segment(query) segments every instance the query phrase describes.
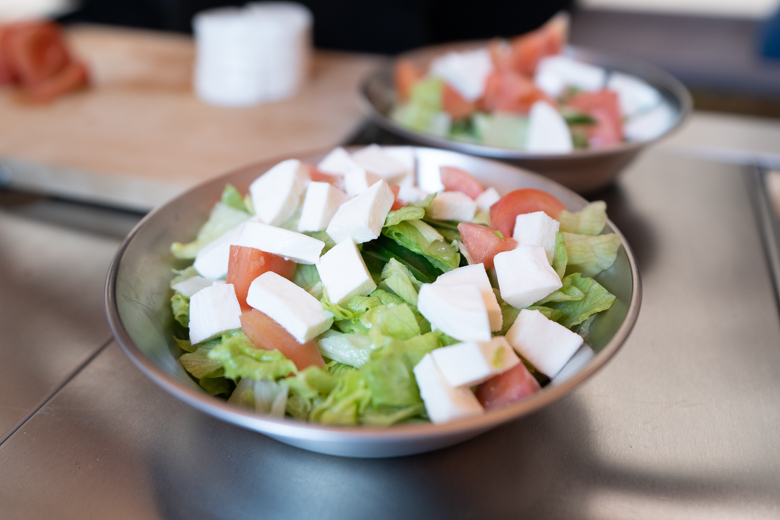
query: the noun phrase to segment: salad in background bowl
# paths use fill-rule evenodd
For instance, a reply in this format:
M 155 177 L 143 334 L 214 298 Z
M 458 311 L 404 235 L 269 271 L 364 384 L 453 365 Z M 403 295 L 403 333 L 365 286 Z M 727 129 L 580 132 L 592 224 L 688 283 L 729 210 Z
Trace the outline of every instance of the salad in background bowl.
M 198 188 L 150 214 L 127 239 L 112 265 L 107 285 L 107 307 L 114 334 L 130 358 L 159 385 L 208 413 L 306 449 L 350 456 L 386 456 L 413 453 L 453 444 L 549 403 L 574 388 L 604 363 L 624 341 L 637 315 L 640 293 L 635 263 L 621 235 L 608 223 L 602 204 L 586 205 L 582 199 L 545 179 L 502 164 L 445 151 L 405 147 L 383 148 L 373 146 L 360 150 L 331 152 L 247 168 Z

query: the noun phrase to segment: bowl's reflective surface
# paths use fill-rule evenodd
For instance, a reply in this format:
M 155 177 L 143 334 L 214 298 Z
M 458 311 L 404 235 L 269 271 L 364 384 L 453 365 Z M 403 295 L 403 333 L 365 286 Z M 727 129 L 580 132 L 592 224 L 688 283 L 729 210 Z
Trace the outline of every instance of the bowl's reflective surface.
M 579 193 L 587 193 L 606 187 L 642 150 L 678 129 L 688 117 L 692 108 L 691 96 L 685 87 L 672 76 L 653 66 L 639 62 L 587 51 L 573 47 L 568 47 L 564 53 L 581 61 L 602 67 L 609 71 L 618 71 L 638 77 L 657 89 L 674 114 L 674 121 L 664 134 L 652 140 L 623 143 L 617 146 L 596 150 L 579 150 L 569 154 L 543 154 L 457 141 L 418 132 L 404 127 L 387 116 L 396 100 L 393 81 L 394 61 L 389 61 L 365 79 L 361 87 L 361 99 L 368 114 L 381 127 L 404 138 L 412 143 L 458 151 L 480 156 L 496 158 L 544 175 Z M 486 42 L 464 42 L 423 48 L 400 56 L 425 67 L 431 59 L 447 52 L 467 50 L 486 46 Z
M 202 391 L 177 362 L 180 352 L 173 339 L 173 321 L 169 305 L 171 269 L 183 267 L 170 254 L 170 243 L 194 237 L 228 181 L 244 193 L 252 181 L 278 161 L 250 166 L 215 179 L 197 187 L 150 213 L 131 233 L 120 248 L 109 270 L 106 286 L 106 306 L 110 325 L 119 344 L 138 368 L 167 391 L 202 411 L 229 422 L 263 433 L 288 444 L 328 454 L 359 457 L 389 457 L 423 452 L 445 447 L 466 440 L 508 421 L 513 420 L 549 404 L 571 391 L 592 375 L 614 355 L 627 338 L 637 318 L 641 297 L 641 287 L 635 259 L 623 236 L 623 246 L 614 265 L 596 278 L 618 298 L 612 308 L 598 318 L 587 341 L 598 354 L 572 377 L 559 385 L 546 387 L 536 395 L 503 409 L 491 411 L 481 416 L 438 426 L 430 424 L 402 425 L 388 428 L 332 427 L 289 419 L 269 418 L 229 404 Z M 441 165 L 457 166 L 471 172 L 487 186 L 494 186 L 502 193 L 525 187 L 542 189 L 556 196 L 571 210 L 579 210 L 587 202 L 573 192 L 545 178 L 503 163 L 449 151 L 417 148 L 418 169 L 437 168 Z M 295 157 L 316 163 L 326 152 Z M 620 232 L 609 222 L 610 231 Z

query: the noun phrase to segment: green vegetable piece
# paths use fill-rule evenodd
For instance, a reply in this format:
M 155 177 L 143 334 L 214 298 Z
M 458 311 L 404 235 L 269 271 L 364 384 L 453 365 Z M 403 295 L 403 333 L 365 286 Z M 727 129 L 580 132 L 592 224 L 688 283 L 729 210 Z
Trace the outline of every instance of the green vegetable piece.
M 381 236 L 377 239 L 363 244 L 362 255 L 370 272 L 379 275 L 390 258 L 394 258 L 406 266 L 416 279 L 424 283 L 432 283 L 443 271 L 435 267 L 425 256 L 415 253 L 385 236 Z
M 406 221 L 395 225 L 383 228 L 382 234 L 393 240 L 398 244 L 406 248 L 415 253 L 422 255 L 435 267 L 444 272 L 450 271 L 458 267 L 460 262 L 460 253 L 448 243 L 443 240 L 428 240 L 422 232 L 415 226 Z
M 233 387 L 229 380 L 223 377 L 206 377 L 199 380 L 199 385 L 208 393 L 213 396 L 228 395 L 231 393 Z
M 410 305 L 416 307 L 418 294 L 420 288 L 422 283 L 414 277 L 406 266 L 394 258 L 390 258 L 381 273 L 381 280 L 384 285 Z
M 361 320 L 371 332 L 371 336 L 374 337 L 378 334 L 401 340 L 405 340 L 421 334 L 421 330 L 414 313 L 406 303 L 394 304 L 384 305 L 374 308 L 367 312 Z
M 395 352 L 378 359 L 368 362 L 361 370 L 365 375 L 365 379 L 368 387 L 371 391 L 372 397 L 371 403 L 376 406 L 386 405 L 391 406 L 407 406 L 417 404 L 421 401 L 418 388 L 412 371 L 407 365 L 401 353 Z
M 175 291 L 171 299 L 171 305 L 174 318 L 182 327 L 187 328 L 189 327 L 189 306 L 190 298 L 177 291 Z
M 597 201 L 588 204 L 584 209 L 578 212 L 570 212 L 566 210 L 561 211 L 558 217 L 561 232 L 581 234 L 582 235 L 597 235 L 601 234 L 607 222 L 606 203 L 602 201 Z
M 487 146 L 525 150 L 526 145 L 528 124 L 528 117 L 504 112 L 495 112 L 492 116 L 482 122 L 481 132 L 484 144 Z
M 365 425 L 374 426 L 382 426 L 384 427 L 407 421 L 415 417 L 422 416 L 425 414 L 425 407 L 423 402 L 412 405 L 403 407 L 379 406 L 371 406 L 367 408 L 360 418 L 360 423 Z
M 552 266 L 560 278 L 564 277 L 568 260 L 568 255 L 565 242 L 563 236 L 560 232 L 556 232 L 554 251 Z
M 389 226 L 397 224 L 403 221 L 422 219 L 425 214 L 425 209 L 430 206 L 430 205 L 436 196 L 436 193 L 427 195 L 422 201 L 409 204 L 397 210 L 390 211 L 386 217 L 384 226 Z
M 208 357 L 214 346 L 209 347 L 202 345 L 193 352 L 182 355 L 179 359 L 180 364 L 196 379 L 202 379 L 208 377 L 221 377 L 224 373 L 221 361 Z
M 275 380 L 291 373 L 298 373 L 294 363 L 277 350 L 266 350 L 256 348 L 243 333 L 228 338 L 224 338 L 221 344 L 213 348 L 208 355 L 210 359 L 221 362 L 225 372 L 225 377 L 235 380 L 242 377 L 250 377 L 256 380 L 265 379 Z
M 562 287 L 535 303 L 534 305 L 539 306 L 545 305 L 549 302 L 553 302 L 574 301 L 583 299 L 586 295 L 577 286 L 573 285 L 573 275 L 562 278 Z
M 223 191 L 221 199 L 222 203 L 234 209 L 251 214 L 245 204 L 244 199 L 236 188 L 232 184 L 227 184 Z
M 323 293 L 323 286 L 316 265 L 297 264 L 293 282 L 308 292 L 316 298 L 321 300 Z
M 547 304 L 547 306 L 563 313 L 561 317 L 554 319 L 566 327 L 571 328 L 582 323 L 594 314 L 609 309 L 617 298 L 592 278 L 583 276 L 579 273 L 575 273 L 566 277 L 572 285 L 584 294 L 583 298 L 576 300 L 553 302 Z
M 593 276 L 610 267 L 614 262 L 621 244 L 620 238 L 615 234 L 610 234 L 593 236 L 568 233 L 562 233 L 568 256 L 567 274 L 579 272 L 586 276 Z
M 220 201 L 216 203 L 212 210 L 208 220 L 202 227 L 198 233 L 196 240 L 186 244 L 176 242 L 172 244 L 171 251 L 174 256 L 179 259 L 194 259 L 199 251 L 207 244 L 218 238 L 226 232 L 234 228 L 249 218 L 250 214 L 245 211 L 238 210 Z
M 345 334 L 334 330 L 330 330 L 321 335 L 316 341 L 317 347 L 323 356 L 338 362 L 343 366 L 347 365 L 358 368 L 370 360 L 370 353 L 376 347 L 370 336 L 366 335 L 352 334 Z M 332 369 L 328 371 L 334 375 L 338 375 Z
M 170 282 L 170 287 L 173 288 L 173 286 L 177 284 L 187 280 L 195 276 L 199 276 L 199 274 L 193 266 L 190 266 L 182 270 L 171 269 L 174 274 L 174 278 Z

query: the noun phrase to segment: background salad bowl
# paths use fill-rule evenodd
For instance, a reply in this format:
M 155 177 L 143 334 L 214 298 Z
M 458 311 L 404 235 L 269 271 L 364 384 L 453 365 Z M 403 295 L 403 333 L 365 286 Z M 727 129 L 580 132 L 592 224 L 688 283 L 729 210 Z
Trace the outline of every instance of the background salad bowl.
M 377 125 L 413 144 L 447 149 L 484 157 L 494 158 L 542 174 L 579 193 L 588 193 L 608 186 L 629 163 L 644 149 L 667 136 L 682 126 L 692 110 L 692 99 L 686 88 L 671 75 L 649 64 L 590 51 L 570 46 L 564 47 L 563 54 L 576 60 L 603 68 L 608 72 L 617 72 L 630 75 L 642 80 L 657 90 L 672 115 L 665 131 L 651 139 L 629 142 L 598 149 L 577 149 L 569 153 L 538 153 L 517 149 L 505 148 L 446 138 L 413 130 L 399 123 L 390 116 L 397 99 L 394 82 L 394 73 L 397 62 L 407 59 L 426 71 L 432 59 L 453 52 L 469 51 L 484 48 L 489 44 L 485 40 L 432 46 L 405 53 L 389 61 L 365 78 L 360 89 L 361 100 L 365 110 Z
M 567 378 L 545 387 L 534 395 L 501 409 L 489 410 L 482 415 L 439 425 L 427 423 L 401 424 L 389 427 L 338 427 L 262 415 L 208 394 L 187 374 L 177 360 L 182 353 L 174 339 L 174 322 L 170 307 L 171 291 L 169 287 L 171 269 L 183 267 L 170 253 L 170 243 L 195 236 L 228 182 L 244 193 L 252 181 L 279 161 L 272 161 L 252 165 L 216 178 L 189 191 L 147 215 L 128 236 L 118 251 L 108 273 L 106 287 L 106 308 L 111 328 L 120 346 L 136 366 L 159 386 L 191 406 L 220 419 L 264 434 L 285 443 L 305 449 L 334 455 L 358 457 L 390 457 L 424 452 L 456 444 L 549 405 L 572 391 L 596 373 L 620 348 L 627 338 L 637 318 L 641 297 L 641 286 L 635 258 L 624 238 L 610 221 L 605 231 L 617 233 L 623 245 L 613 266 L 595 278 L 618 298 L 613 306 L 596 319 L 586 340 L 597 354 Z M 415 148 L 418 172 L 444 165 L 459 167 L 473 174 L 486 186 L 494 186 L 501 194 L 520 188 L 535 188 L 549 192 L 574 211 L 582 209 L 587 201 L 568 189 L 542 176 L 499 162 L 445 150 Z M 307 162 L 317 163 L 326 153 L 311 153 L 294 157 Z

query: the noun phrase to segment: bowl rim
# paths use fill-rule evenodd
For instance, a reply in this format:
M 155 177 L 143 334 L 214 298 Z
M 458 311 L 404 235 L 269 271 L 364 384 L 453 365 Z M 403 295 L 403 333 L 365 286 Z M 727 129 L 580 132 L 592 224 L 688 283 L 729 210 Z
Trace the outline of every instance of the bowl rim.
M 222 189 L 229 178 L 247 170 L 273 165 L 282 160 L 325 155 L 330 149 L 290 154 L 273 159 L 259 161 L 233 170 L 200 183 L 151 211 L 131 230 L 114 255 L 107 274 L 104 293 L 106 315 L 115 340 L 134 365 L 151 380 L 172 395 L 201 411 L 230 423 L 268 435 L 306 441 L 367 443 L 416 441 L 481 432 L 532 413 L 565 396 L 602 368 L 624 344 L 636 323 L 642 301 L 642 284 L 635 256 L 624 236 L 610 220 L 606 222 L 612 232 L 619 236 L 627 258 L 631 275 L 632 292 L 623 321 L 613 336 L 591 360 L 575 375 L 558 385 L 548 385 L 532 397 L 502 408 L 487 411 L 483 414 L 442 424 L 425 423 L 392 425 L 388 427 L 364 426 L 331 426 L 284 417 L 280 418 L 262 415 L 252 410 L 239 407 L 178 380 L 156 364 L 135 344 L 123 324 L 119 313 L 117 295 L 117 282 L 122 259 L 131 242 L 155 220 L 156 216 L 169 206 L 190 196 L 193 192 L 207 188 Z M 472 158 L 517 170 L 524 175 L 531 175 L 548 187 L 553 186 L 565 189 L 586 204 L 586 200 L 567 188 L 543 176 L 516 166 L 482 157 Z M 460 152 L 415 146 L 415 149 L 452 153 Z
M 414 131 L 399 124 L 382 112 L 374 103 L 369 93 L 372 85 L 393 72 L 394 65 L 401 59 L 420 61 L 421 56 L 452 51 L 469 50 L 486 46 L 492 40 L 472 40 L 427 46 L 409 51 L 387 60 L 365 76 L 360 85 L 358 101 L 362 108 L 374 122 L 382 128 L 412 142 L 423 143 L 427 146 L 458 151 L 478 156 L 509 160 L 540 161 L 573 161 L 633 152 L 659 141 L 678 131 L 690 118 L 693 107 L 692 96 L 686 87 L 676 78 L 659 67 L 645 61 L 577 46 L 567 45 L 562 53 L 609 69 L 632 74 L 656 87 L 660 85 L 672 95 L 672 99 L 680 106 L 675 122 L 662 134 L 652 139 L 639 141 L 627 141 L 607 148 L 577 150 L 567 153 L 537 153 L 454 140 Z

